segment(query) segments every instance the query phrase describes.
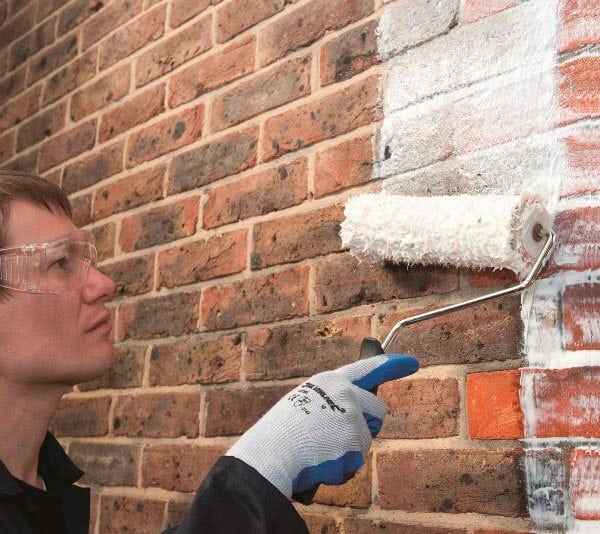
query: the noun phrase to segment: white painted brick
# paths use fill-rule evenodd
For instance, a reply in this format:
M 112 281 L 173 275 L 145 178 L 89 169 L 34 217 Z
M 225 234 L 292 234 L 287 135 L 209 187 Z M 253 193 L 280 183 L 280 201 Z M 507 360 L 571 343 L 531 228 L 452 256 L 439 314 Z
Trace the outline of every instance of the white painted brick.
M 378 45 L 380 54 L 384 59 L 398 54 L 406 49 L 433 38 L 447 31 L 455 25 L 459 6 L 459 0 L 441 0 L 436 2 L 429 0 L 400 0 L 388 6 L 380 19 Z

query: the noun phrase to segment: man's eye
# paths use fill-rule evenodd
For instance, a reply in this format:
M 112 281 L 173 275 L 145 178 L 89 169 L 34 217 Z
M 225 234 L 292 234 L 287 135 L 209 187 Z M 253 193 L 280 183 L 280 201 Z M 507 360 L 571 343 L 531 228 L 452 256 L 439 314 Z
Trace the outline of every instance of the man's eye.
M 67 268 L 69 263 L 68 258 L 64 257 L 55 260 L 51 263 L 49 267 L 52 268 L 66 269 Z

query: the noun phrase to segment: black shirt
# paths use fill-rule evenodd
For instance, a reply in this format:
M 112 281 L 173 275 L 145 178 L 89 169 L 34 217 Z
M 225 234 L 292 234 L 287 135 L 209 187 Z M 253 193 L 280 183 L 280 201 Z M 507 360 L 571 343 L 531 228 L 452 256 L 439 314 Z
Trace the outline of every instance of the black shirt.
M 308 534 L 306 524 L 286 497 L 253 468 L 235 458 L 224 456 L 219 459 L 198 490 L 193 503 L 181 526 L 168 530 L 170 534 L 283 534 Z M 48 432 L 40 451 L 39 472 L 45 483 L 47 491 L 37 489 L 13 477 L 0 461 L 0 534 L 88 534 L 89 524 L 90 490 L 74 484 L 84 474 L 68 457 L 56 439 Z

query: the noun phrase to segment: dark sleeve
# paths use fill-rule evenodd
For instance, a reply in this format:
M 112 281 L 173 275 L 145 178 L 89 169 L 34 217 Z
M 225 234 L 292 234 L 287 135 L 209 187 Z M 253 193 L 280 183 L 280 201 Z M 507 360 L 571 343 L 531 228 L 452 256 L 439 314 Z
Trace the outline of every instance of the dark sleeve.
M 218 460 L 200 486 L 190 509 L 181 525 L 164 533 L 177 534 L 257 534 L 309 534 L 307 526 L 289 500 L 274 486 L 254 469 L 235 457 L 223 456 Z

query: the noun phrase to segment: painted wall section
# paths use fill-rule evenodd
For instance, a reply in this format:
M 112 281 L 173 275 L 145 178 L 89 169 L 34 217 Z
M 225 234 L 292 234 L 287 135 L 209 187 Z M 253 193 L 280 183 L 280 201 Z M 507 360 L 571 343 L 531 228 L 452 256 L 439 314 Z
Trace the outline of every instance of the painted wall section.
M 474 439 L 521 439 L 524 450 L 523 462 L 530 519 L 536 532 L 597 532 L 600 515 L 600 497 L 597 466 L 597 440 L 600 435 L 600 351 L 600 319 L 598 315 L 598 248 L 600 241 L 598 184 L 600 177 L 597 118 L 599 110 L 597 79 L 600 5 L 589 1 L 513 1 L 483 2 L 467 0 L 462 6 L 462 19 L 458 23 L 445 16 L 454 6 L 452 2 L 426 3 L 435 28 L 446 22 L 444 35 L 404 52 L 406 36 L 393 33 L 393 29 L 402 27 L 400 2 L 392 3 L 381 18 L 380 51 L 388 60 L 382 82 L 384 120 L 376 134 L 374 179 L 383 178 L 382 191 L 404 195 L 501 194 L 531 191 L 543 196 L 554 223 L 559 243 L 542 279 L 522 297 L 523 328 L 523 368 L 469 374 L 466 385 L 469 436 Z

